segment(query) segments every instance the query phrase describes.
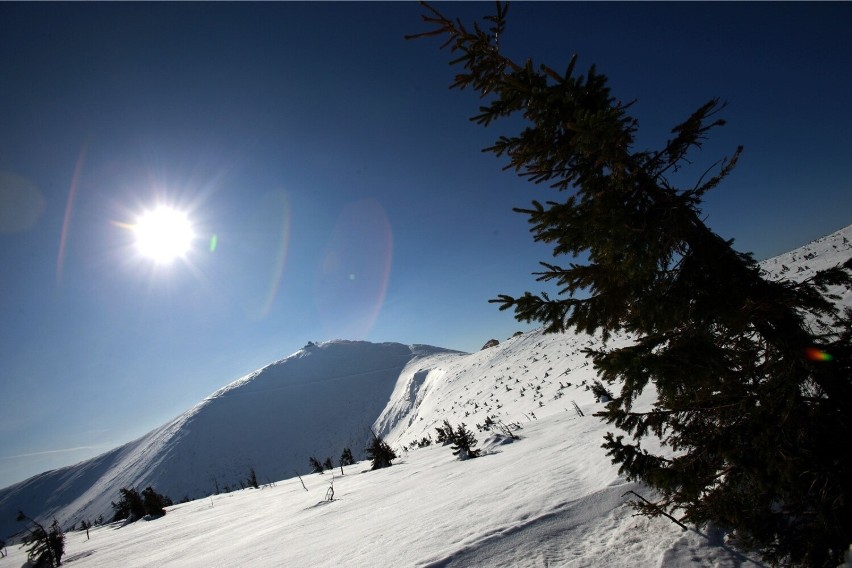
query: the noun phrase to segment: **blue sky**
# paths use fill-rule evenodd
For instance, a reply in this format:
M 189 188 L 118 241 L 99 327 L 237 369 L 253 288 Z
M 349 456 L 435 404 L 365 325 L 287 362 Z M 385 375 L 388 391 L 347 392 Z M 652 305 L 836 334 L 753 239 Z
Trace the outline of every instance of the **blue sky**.
M 502 339 L 525 327 L 486 301 L 498 294 L 540 290 L 529 275 L 549 250 L 532 242 L 524 219 L 510 208 L 553 197 L 552 190 L 522 182 L 482 149 L 511 124 L 481 128 L 467 121 L 479 105 L 475 94 L 447 90 L 453 73 L 436 40 L 405 41 L 402 35 L 424 30 L 415 3 L 211 3 L 1 3 L 0 13 L 0 251 L 0 486 L 100 453 L 156 427 L 240 375 L 294 352 L 308 342 L 337 338 L 424 343 L 472 352 L 492 337 Z M 850 3 L 519 3 L 512 6 L 503 45 L 510 56 L 562 67 L 577 52 L 581 70 L 593 63 L 610 78 L 614 96 L 631 101 L 640 123 L 639 146 L 659 145 L 672 127 L 712 96 L 727 100 L 726 127 L 716 131 L 695 164 L 716 160 L 743 143 L 745 152 L 732 176 L 709 196 L 705 209 L 709 225 L 761 259 L 783 252 L 852 223 L 852 52 Z M 186 258 L 161 266 L 138 256 L 128 225 L 159 203 L 187 212 L 196 236 Z M 490 11 L 492 4 L 441 4 L 443 12 L 469 21 Z

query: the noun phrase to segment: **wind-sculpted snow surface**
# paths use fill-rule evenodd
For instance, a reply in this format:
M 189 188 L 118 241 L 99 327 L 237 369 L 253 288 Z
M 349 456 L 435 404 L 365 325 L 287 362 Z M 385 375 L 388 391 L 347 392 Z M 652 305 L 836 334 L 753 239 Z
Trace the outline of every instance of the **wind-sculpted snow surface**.
M 111 525 L 92 529 L 88 541 L 83 531 L 68 534 L 66 564 L 79 568 L 106 567 L 314 566 L 319 567 L 511 567 L 562 566 L 583 567 L 756 566 L 715 538 L 693 531 L 685 532 L 666 520 L 634 517 L 624 492 L 643 489 L 620 478 L 599 444 L 606 427 L 589 415 L 596 407 L 594 403 L 580 406 L 587 416 L 565 411 L 525 424 L 520 441 L 488 447 L 492 450 L 481 458 L 458 462 L 448 448 L 435 445 L 403 454 L 391 468 L 370 472 L 367 461 L 344 467 L 344 475 L 334 474 L 334 501 L 324 501 L 332 479 L 331 473 L 303 475 L 306 492 L 297 478 L 282 480 L 258 490 L 235 491 L 170 507 L 165 517 L 122 527 Z M 8 565 L 21 566 L 25 552 L 12 546 Z
M 120 487 L 153 488 L 177 501 L 185 497 L 193 498 L 239 488 L 248 476 L 250 468 L 254 468 L 260 483 L 307 472 L 308 457 L 317 456 L 321 461 L 330 456 L 335 464 L 344 447 L 350 447 L 357 458 L 361 458 L 373 423 L 386 404 L 406 363 L 417 353 L 444 351 L 437 348 L 416 348 L 394 343 L 377 344 L 366 342 L 334 341 L 310 345 L 289 357 L 251 373 L 222 388 L 173 421 L 135 441 L 77 465 L 50 471 L 0 491 L 0 535 L 5 538 L 21 528 L 13 521 L 18 508 L 42 519 L 56 516 L 64 526 L 100 516 L 111 518 L 111 500 L 117 500 Z
M 514 566 L 761 566 L 727 545 L 719 530 L 685 531 L 667 520 L 632 516 L 627 491 L 648 491 L 621 478 L 600 446 L 608 426 L 591 415 L 603 407 L 581 383 L 596 375 L 582 350 L 598 345 L 595 337 L 570 334 L 547 335 L 536 331 L 503 340 L 498 345 L 469 354 L 428 346 L 336 341 L 315 345 L 231 383 L 168 424 L 131 443 L 81 464 L 40 475 L 0 492 L 0 523 L 6 523 L 19 507 L 44 518 L 55 515 L 66 525 L 108 509 L 120 486 L 152 486 L 175 499 L 209 497 L 174 506 L 164 518 L 113 530 L 110 526 L 68 536 L 67 560 L 75 566 Z M 771 277 L 807 277 L 813 270 L 839 264 L 852 256 L 852 226 L 761 265 Z M 360 457 L 371 427 L 384 436 L 400 456 L 391 468 L 373 472 L 366 461 L 347 467 L 333 478 L 334 501 L 324 500 L 333 475 L 303 475 L 307 493 L 293 474 L 307 471 L 307 457 L 336 459 L 347 445 Z M 463 422 L 476 434 L 483 457 L 462 462 L 440 444 L 418 449 L 418 442 L 435 438 L 435 429 L 445 418 L 455 425 Z M 264 488 L 209 496 L 217 486 L 237 487 L 253 466 Z M 511 429 L 516 440 L 483 429 L 487 419 Z M 635 409 L 648 408 L 656 398 L 650 388 L 637 401 Z M 9 565 L 22 565 L 24 552 L 10 548 Z M 841 304 L 852 305 L 849 293 L 841 291 Z M 632 340 L 623 336 L 610 339 L 613 346 Z

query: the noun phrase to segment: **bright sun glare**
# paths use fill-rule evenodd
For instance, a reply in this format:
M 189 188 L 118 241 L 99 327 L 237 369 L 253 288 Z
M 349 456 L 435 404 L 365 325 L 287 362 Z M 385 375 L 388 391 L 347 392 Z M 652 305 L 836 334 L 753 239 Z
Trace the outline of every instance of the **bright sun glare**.
M 161 206 L 154 210 L 144 213 L 134 226 L 137 249 L 142 255 L 159 263 L 167 263 L 179 257 L 183 257 L 189 250 L 194 235 L 191 224 L 186 214 L 172 208 Z

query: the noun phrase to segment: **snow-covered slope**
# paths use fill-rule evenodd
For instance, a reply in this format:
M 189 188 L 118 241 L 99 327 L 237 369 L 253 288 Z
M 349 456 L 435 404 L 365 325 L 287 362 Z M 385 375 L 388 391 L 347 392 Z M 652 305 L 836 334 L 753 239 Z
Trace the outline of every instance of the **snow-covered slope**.
M 65 564 L 77 567 L 229 567 L 233 566 L 344 567 L 528 567 L 539 566 L 606 567 L 695 566 L 699 557 L 706 566 L 757 567 L 728 548 L 713 534 L 685 533 L 668 521 L 633 517 L 623 493 L 641 488 L 620 479 L 599 446 L 603 428 L 596 418 L 563 412 L 525 425 L 520 440 L 508 445 L 481 437 L 481 445 L 491 449 L 484 457 L 462 462 L 455 459 L 449 447 L 433 446 L 406 453 L 388 469 L 372 472 L 365 461 L 333 472 L 334 500 L 324 501 L 332 480 L 332 473 L 303 475 L 307 492 L 296 478 L 279 481 L 273 486 L 224 494 L 171 507 L 164 518 L 123 526 L 109 525 L 92 529 L 88 541 L 84 532 L 68 533 Z M 25 552 L 10 546 L 8 559 L 0 559 L 0 565 L 21 566 Z
M 572 410 L 572 400 L 581 405 L 594 403 L 594 398 L 590 392 L 571 387 L 594 377 L 594 370 L 581 351 L 596 344 L 597 338 L 582 334 L 548 335 L 534 331 L 507 340 L 474 354 L 438 354 L 412 361 L 402 374 L 390 401 L 376 423 L 381 431 L 401 447 L 435 433 L 434 427 L 446 417 L 462 420 L 471 426 L 484 423 L 486 417 L 491 416 L 506 422 L 525 422 Z M 852 225 L 790 252 L 764 261 L 760 265 L 767 277 L 772 279 L 787 278 L 798 281 L 811 277 L 815 272 L 841 263 L 852 257 Z M 838 289 L 833 291 L 839 296 L 841 305 L 852 306 L 852 291 Z M 610 341 L 613 346 L 628 339 L 616 337 Z
M 334 482 L 335 502 L 322 504 L 331 476 L 305 475 L 309 493 L 293 478 L 259 490 L 223 494 L 174 507 L 164 519 L 113 530 L 95 530 L 91 542 L 72 534 L 67 553 L 80 566 L 140 565 L 210 566 L 243 565 L 454 566 L 749 565 L 714 534 L 684 533 L 667 521 L 635 519 L 624 506 L 626 490 L 640 488 L 624 483 L 599 446 L 607 428 L 590 414 L 598 407 L 591 393 L 577 385 L 594 374 L 581 349 L 595 344 L 591 336 L 533 332 L 502 340 L 499 344 L 471 355 L 428 346 L 336 341 L 308 347 L 221 389 L 172 422 L 134 442 L 87 462 L 38 476 L 0 492 L 0 524 L 19 508 L 47 517 L 55 514 L 64 524 L 95 516 L 116 498 L 119 486 L 152 486 L 176 499 L 205 495 L 236 484 L 254 467 L 261 482 L 292 478 L 295 470 L 306 472 L 308 456 L 337 458 L 345 445 L 359 453 L 371 425 L 402 453 L 398 464 L 386 471 L 364 473 L 365 463 L 348 467 Z M 806 277 L 811 271 L 852 258 L 852 226 L 761 265 L 771 277 Z M 483 458 L 461 463 L 444 447 L 413 448 L 443 420 L 469 425 L 488 454 Z M 475 427 L 488 417 L 520 427 L 521 440 L 510 444 Z
M 117 500 L 120 487 L 152 487 L 176 500 L 186 497 L 195 498 L 240 486 L 254 467 L 259 481 L 274 480 L 306 472 L 309 457 L 338 459 L 344 447 L 350 447 L 357 458 L 362 452 L 376 417 L 387 403 L 403 369 L 410 360 L 448 350 L 422 346 L 413 347 L 392 343 L 377 344 L 365 342 L 336 341 L 310 345 L 289 357 L 247 375 L 217 391 L 180 416 L 139 439 L 80 464 L 47 472 L 0 491 L 0 539 L 21 529 L 14 519 L 19 508 L 38 518 L 56 517 L 64 526 L 100 516 L 111 518 L 111 501 Z

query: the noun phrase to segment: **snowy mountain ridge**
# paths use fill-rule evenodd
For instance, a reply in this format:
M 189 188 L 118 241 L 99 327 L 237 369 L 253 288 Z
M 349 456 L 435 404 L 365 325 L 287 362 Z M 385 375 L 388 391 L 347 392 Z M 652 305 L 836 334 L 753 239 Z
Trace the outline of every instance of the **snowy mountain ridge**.
M 528 535 L 524 519 L 537 519 L 536 530 L 546 525 L 563 537 L 583 526 L 605 540 L 645 521 L 631 521 L 630 513 L 621 510 L 626 485 L 599 447 L 606 428 L 592 416 L 596 402 L 592 394 L 577 385 L 595 373 L 580 350 L 595 344 L 596 338 L 575 334 L 545 335 L 539 330 L 500 341 L 498 345 L 470 354 L 425 345 L 378 344 L 343 340 L 312 344 L 284 359 L 256 370 L 219 389 L 174 420 L 143 437 L 77 465 L 50 471 L 0 490 L 0 532 L 9 536 L 20 528 L 12 521 L 18 508 L 44 519 L 55 517 L 65 526 L 102 515 L 111 518 L 110 502 L 118 497 L 118 488 L 151 486 L 177 501 L 185 496 L 194 499 L 221 492 L 215 500 L 218 509 L 226 490 L 236 489 L 254 467 L 260 483 L 270 485 L 258 494 L 279 494 L 295 518 L 307 523 L 301 486 L 273 482 L 306 473 L 308 457 L 337 459 L 343 447 L 350 447 L 359 459 L 372 427 L 400 452 L 405 467 L 358 475 L 364 464 L 349 467 L 343 482 L 350 485 L 348 492 L 380 499 L 378 492 L 390 490 L 372 485 L 371 477 L 398 487 L 418 502 L 433 500 L 445 507 L 454 506 L 441 491 L 462 491 L 454 496 L 469 505 L 473 514 L 494 515 L 487 526 L 477 522 L 461 531 L 467 540 L 446 548 L 448 534 L 456 534 L 464 517 L 451 522 L 427 515 L 402 521 L 392 514 L 383 525 L 376 518 L 365 524 L 376 531 L 392 530 L 392 524 L 441 522 L 444 529 L 434 529 L 434 548 L 401 556 L 414 564 L 431 557 L 436 566 L 466 565 L 474 549 L 476 559 L 495 554 L 495 540 L 527 550 L 511 536 Z M 760 264 L 770 276 L 804 278 L 812 272 L 852 257 L 852 226 Z M 415 443 L 434 434 L 434 428 L 446 418 L 455 425 L 463 421 L 489 451 L 486 459 L 450 465 L 449 451 L 436 446 L 413 450 Z M 476 429 L 488 416 L 522 428 L 523 441 L 503 447 L 506 442 Z M 673 542 L 682 542 L 665 530 L 651 548 L 672 560 L 691 546 L 698 546 L 693 534 L 681 548 L 671 548 Z M 200 500 L 175 507 L 161 522 L 149 523 L 151 530 L 172 525 L 179 512 L 200 511 Z M 272 564 L 304 565 L 286 551 L 271 553 L 261 559 Z M 309 488 L 328 483 L 317 474 L 304 477 Z M 322 546 L 322 537 L 301 533 L 307 546 Z M 92 554 L 90 566 L 108 565 L 106 553 Z M 396 477 L 425 473 L 415 487 Z M 476 509 L 475 499 L 490 500 L 496 511 Z M 464 479 L 465 486 L 446 487 L 446 478 Z M 567 511 L 587 522 L 571 528 Z M 231 492 L 226 495 L 253 502 L 258 498 Z M 352 510 L 353 522 L 372 512 Z M 372 565 L 378 565 L 372 552 L 364 552 Z M 322 533 L 327 529 L 317 526 L 304 531 Z M 845 293 L 841 303 L 852 305 L 852 299 Z M 310 492 L 310 507 L 319 498 Z M 221 561 L 196 565 L 228 565 Z M 193 564 L 183 555 L 180 565 Z M 581 418 L 574 405 L 588 416 Z

